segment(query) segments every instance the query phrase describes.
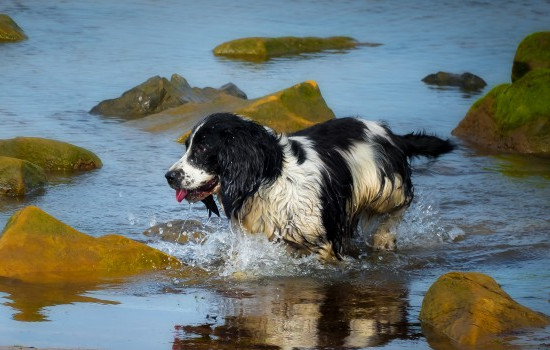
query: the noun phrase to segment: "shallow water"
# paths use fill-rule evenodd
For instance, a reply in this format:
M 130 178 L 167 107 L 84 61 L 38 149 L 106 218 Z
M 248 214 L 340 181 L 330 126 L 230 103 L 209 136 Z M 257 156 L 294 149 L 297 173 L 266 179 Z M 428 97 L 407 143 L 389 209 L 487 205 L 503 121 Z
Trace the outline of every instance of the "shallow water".
M 264 2 L 108 1 L 5 1 L 0 2 L 0 12 L 10 14 L 31 38 L 19 44 L 0 44 L 0 138 L 39 136 L 71 142 L 96 152 L 105 163 L 102 169 L 77 176 L 57 177 L 45 190 L 22 199 L 0 199 L 0 228 L 17 209 L 33 203 L 76 229 L 96 236 L 112 232 L 147 241 L 142 232 L 151 226 L 177 219 L 198 219 L 215 229 L 204 244 L 179 245 L 155 241 L 149 243 L 211 272 L 209 279 L 187 279 L 172 271 L 166 275 L 82 285 L 28 285 L 0 279 L 0 345 L 17 344 L 60 347 L 162 349 L 250 347 L 275 348 L 363 348 L 376 345 L 389 349 L 440 347 L 426 342 L 417 319 L 423 294 L 438 275 L 451 270 L 474 270 L 491 274 L 516 301 L 550 315 L 550 217 L 550 161 L 532 158 L 494 157 L 464 147 L 434 162 L 414 161 L 416 198 L 399 228 L 398 253 L 369 254 L 336 267 L 321 266 L 312 258 L 290 258 L 281 246 L 230 231 L 224 218 L 207 221 L 204 207 L 177 203 L 162 174 L 184 151 L 173 139 L 184 130 L 155 134 L 140 131 L 117 120 L 90 115 L 86 112 L 101 100 L 114 97 L 154 75 L 168 76 L 178 72 L 194 86 L 221 86 L 231 80 L 253 99 L 309 79 L 317 81 L 327 103 L 338 116 L 358 115 L 387 121 L 396 132 L 425 129 L 447 137 L 479 95 L 430 87 L 419 81 L 426 75 L 440 70 L 477 73 L 489 83 L 484 93 L 497 84 L 509 81 L 515 48 L 526 34 L 548 28 L 550 2 L 419 1 L 401 4 L 377 1 L 280 1 L 277 6 Z M 314 36 L 349 35 L 361 41 L 384 43 L 378 47 L 365 47 L 341 53 L 326 53 L 276 59 L 260 64 L 214 58 L 210 50 L 221 42 L 243 36 Z M 524 347 L 550 342 L 549 330 L 517 341 Z

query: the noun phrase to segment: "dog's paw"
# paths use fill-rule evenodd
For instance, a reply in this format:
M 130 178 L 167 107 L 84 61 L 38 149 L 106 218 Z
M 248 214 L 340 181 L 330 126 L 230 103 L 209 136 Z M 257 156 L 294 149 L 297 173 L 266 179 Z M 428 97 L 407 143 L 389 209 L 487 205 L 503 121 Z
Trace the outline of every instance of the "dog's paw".
M 373 236 L 373 249 L 378 250 L 382 250 L 391 251 L 395 250 L 397 246 L 396 243 L 396 235 L 390 232 L 384 232 L 382 233 L 378 233 Z

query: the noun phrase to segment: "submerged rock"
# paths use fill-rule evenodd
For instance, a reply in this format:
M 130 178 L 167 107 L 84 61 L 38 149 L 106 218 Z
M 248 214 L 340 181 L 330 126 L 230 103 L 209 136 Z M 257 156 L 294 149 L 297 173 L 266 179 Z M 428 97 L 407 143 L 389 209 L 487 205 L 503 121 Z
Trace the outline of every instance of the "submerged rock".
M 459 136 L 467 141 L 482 147 L 504 152 L 539 154 L 546 155 L 550 154 L 550 69 L 538 69 L 528 73 L 520 79 L 511 84 L 503 84 L 495 87 L 483 97 L 474 103 L 464 118 L 453 131 L 453 135 Z
M 455 86 L 459 87 L 463 90 L 468 91 L 477 91 L 483 89 L 487 85 L 485 81 L 478 76 L 468 72 L 461 74 L 457 74 L 445 72 L 440 71 L 434 74 L 430 74 L 421 80 L 427 84 L 442 86 Z
M 493 343 L 497 344 L 502 341 L 498 337 L 510 332 L 517 331 L 529 327 L 543 327 L 550 324 L 550 318 L 542 314 L 533 311 L 519 304 L 506 294 L 492 278 L 483 274 L 471 272 L 451 272 L 440 277 L 429 289 L 425 295 L 419 317 L 422 322 L 423 330 L 427 331 L 428 341 L 431 333 L 436 337 L 442 333 L 453 341 L 461 345 L 474 346 Z
M 526 37 L 519 45 L 516 51 L 513 63 L 511 79 L 514 82 L 522 77 L 530 71 L 535 69 L 550 68 L 550 32 L 537 32 L 539 33 L 534 33 Z
M 5 14 L 0 14 L 0 42 L 15 42 L 27 39 L 27 37 L 23 31 L 11 17 Z
M 200 243 L 206 238 L 206 234 L 214 232 L 214 229 L 196 220 L 175 220 L 167 223 L 156 225 L 151 227 L 144 232 L 144 235 L 148 237 L 158 238 L 163 241 L 180 243 L 181 244 L 185 244 L 190 242 L 195 243 Z
M 94 153 L 83 148 L 67 143 L 59 141 L 32 137 L 19 137 L 12 139 L 0 140 L 0 156 L 12 157 L 25 160 L 41 167 L 47 171 L 73 171 L 90 170 L 102 167 L 102 162 Z
M 108 116 L 114 116 L 129 119 L 141 118 L 148 115 L 153 114 L 188 103 L 202 103 L 213 100 L 221 94 L 227 94 L 242 98 L 246 98 L 245 94 L 233 84 L 229 83 L 218 89 L 208 87 L 202 88 L 191 87 L 185 78 L 177 74 L 173 74 L 170 81 L 168 79 L 158 76 L 154 76 L 143 83 L 125 92 L 119 98 L 104 100 L 90 110 L 90 113 Z
M 282 90 L 256 99 L 243 101 L 240 103 L 228 103 L 224 106 L 220 106 L 217 110 L 209 111 L 213 113 L 218 111 L 233 112 L 251 119 L 261 124 L 280 132 L 294 132 L 321 122 L 335 118 L 335 115 L 327 105 L 322 96 L 319 87 L 315 81 L 307 81 Z M 192 114 L 181 113 L 182 118 L 192 117 L 195 123 L 209 113 L 199 113 L 198 118 Z M 178 138 L 178 142 L 183 143 L 189 135 L 188 131 Z M 193 125 L 186 125 L 186 129 L 190 129 Z M 170 112 L 177 113 L 177 108 Z
M 351 37 L 339 36 L 325 38 L 313 37 L 293 37 L 289 36 L 272 38 L 268 37 L 251 37 L 238 39 L 223 43 L 217 46 L 213 51 L 214 55 L 255 61 L 264 61 L 274 57 L 288 55 L 295 55 L 303 53 L 310 53 L 328 50 L 340 50 L 357 48 L 356 47 L 361 44 Z M 370 44 L 373 46 L 377 44 Z
M 12 216 L 6 225 L 0 237 L 0 276 L 22 280 L 39 281 L 50 278 L 54 276 L 58 277 L 78 275 L 90 278 L 131 275 L 141 272 L 162 269 L 172 266 L 179 266 L 179 262 L 174 258 L 160 251 L 122 236 L 113 234 L 107 235 L 97 238 L 84 234 L 59 221 L 37 207 L 30 206 L 21 210 Z
M 40 167 L 34 164 L 24 160 L 8 157 L 0 156 L 0 195 L 17 196 L 25 195 L 33 190 L 42 186 L 46 183 L 46 176 L 44 170 Z

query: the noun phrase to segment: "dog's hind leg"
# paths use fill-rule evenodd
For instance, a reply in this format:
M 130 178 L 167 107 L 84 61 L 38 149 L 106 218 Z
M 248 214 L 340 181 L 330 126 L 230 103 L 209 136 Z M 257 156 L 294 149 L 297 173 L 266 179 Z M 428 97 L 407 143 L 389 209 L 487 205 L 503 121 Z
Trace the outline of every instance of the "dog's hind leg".
M 396 238 L 397 226 L 401 220 L 401 218 L 407 206 L 404 206 L 396 210 L 383 216 L 379 225 L 373 235 L 372 244 L 373 249 L 378 250 L 396 250 Z

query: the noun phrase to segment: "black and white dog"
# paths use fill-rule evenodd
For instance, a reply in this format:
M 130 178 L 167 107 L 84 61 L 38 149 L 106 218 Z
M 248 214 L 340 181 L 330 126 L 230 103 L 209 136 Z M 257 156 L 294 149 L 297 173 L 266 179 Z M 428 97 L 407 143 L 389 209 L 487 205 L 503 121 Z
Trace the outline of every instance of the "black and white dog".
M 220 215 L 212 195 L 216 195 L 227 217 L 251 233 L 264 233 L 271 239 L 282 240 L 300 250 L 317 253 L 324 260 L 339 259 L 343 253 L 344 241 L 352 236 L 360 224 L 365 227 L 374 217 L 383 217 L 374 235 L 373 244 L 376 249 L 393 249 L 395 245 L 395 227 L 403 211 L 413 199 L 413 189 L 409 159 L 415 156 L 435 157 L 453 150 L 453 146 L 449 141 L 421 133 L 413 133 L 401 136 L 393 134 L 384 124 L 353 118 L 334 119 L 291 134 L 280 134 L 243 117 L 228 113 L 211 114 L 194 127 L 186 143 L 186 151 L 182 158 L 172 166 L 166 174 L 169 185 L 175 190 L 178 202 L 186 199 L 190 202 L 203 201 L 209 211 Z

